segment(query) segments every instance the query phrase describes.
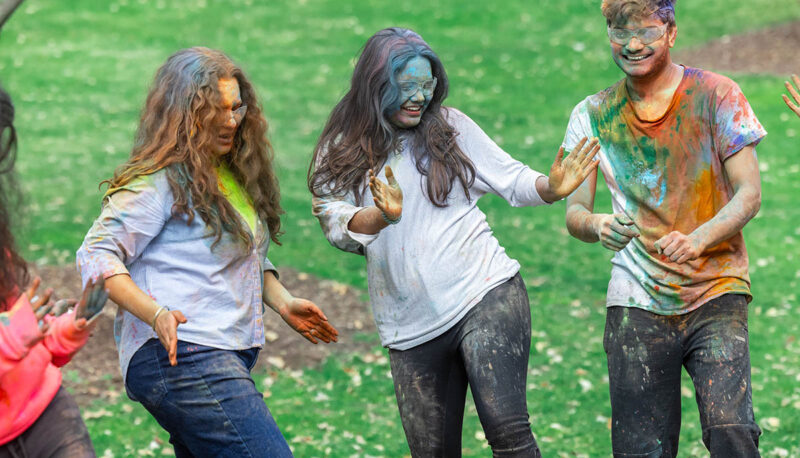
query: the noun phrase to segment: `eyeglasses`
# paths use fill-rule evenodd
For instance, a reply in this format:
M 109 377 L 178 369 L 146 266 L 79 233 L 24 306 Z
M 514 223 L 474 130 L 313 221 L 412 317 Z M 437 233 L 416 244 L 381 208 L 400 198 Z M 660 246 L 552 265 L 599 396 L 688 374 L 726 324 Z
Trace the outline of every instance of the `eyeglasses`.
M 437 77 L 422 82 L 414 81 L 407 81 L 399 82 L 398 86 L 401 92 L 405 97 L 409 98 L 421 90 L 424 96 L 428 97 L 432 95 L 435 89 L 437 82 Z
M 611 41 L 619 45 L 627 45 L 634 36 L 644 45 L 648 45 L 660 39 L 666 32 L 668 25 L 665 24 L 661 26 L 655 26 L 636 29 L 618 28 L 608 28 L 608 35 Z
M 238 108 L 236 110 L 232 110 L 231 113 L 231 117 L 235 122 L 238 125 L 240 125 L 243 119 L 246 114 L 248 106 L 243 104 Z

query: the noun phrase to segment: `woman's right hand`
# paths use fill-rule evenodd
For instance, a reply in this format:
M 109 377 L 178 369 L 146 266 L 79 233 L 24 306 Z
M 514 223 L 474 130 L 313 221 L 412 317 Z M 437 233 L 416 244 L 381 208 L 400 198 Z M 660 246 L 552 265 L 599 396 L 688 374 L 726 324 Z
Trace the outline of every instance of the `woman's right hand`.
M 383 182 L 376 177 L 372 169 L 369 170 L 369 184 L 375 205 L 389 221 L 396 221 L 400 219 L 402 215 L 403 195 L 402 191 L 394 176 L 390 166 L 386 166 L 385 171 L 388 184 Z
M 177 366 L 177 329 L 178 325 L 188 322 L 185 316 L 179 310 L 171 311 L 167 310 L 158 316 L 155 323 L 155 330 L 161 343 L 168 352 L 171 366 Z

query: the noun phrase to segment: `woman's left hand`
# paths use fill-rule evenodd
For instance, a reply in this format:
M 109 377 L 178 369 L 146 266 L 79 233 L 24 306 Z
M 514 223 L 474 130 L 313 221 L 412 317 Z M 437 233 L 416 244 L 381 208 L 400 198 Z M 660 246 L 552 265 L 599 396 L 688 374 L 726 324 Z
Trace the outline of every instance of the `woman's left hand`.
M 543 196 L 546 200 L 553 202 L 565 198 L 581 185 L 586 178 L 597 168 L 600 160 L 593 160 L 600 148 L 597 138 L 587 143 L 588 138 L 584 138 L 577 144 L 572 152 L 565 159 L 563 145 L 559 150 L 550 171 L 548 180 L 549 190 L 549 196 Z M 547 198 L 552 196 L 552 200 Z
M 318 339 L 326 343 L 335 342 L 338 340 L 338 331 L 328 322 L 327 318 L 321 310 L 312 302 L 308 300 L 299 298 L 293 298 L 286 306 L 281 309 L 279 313 L 286 323 L 305 338 L 316 345 Z

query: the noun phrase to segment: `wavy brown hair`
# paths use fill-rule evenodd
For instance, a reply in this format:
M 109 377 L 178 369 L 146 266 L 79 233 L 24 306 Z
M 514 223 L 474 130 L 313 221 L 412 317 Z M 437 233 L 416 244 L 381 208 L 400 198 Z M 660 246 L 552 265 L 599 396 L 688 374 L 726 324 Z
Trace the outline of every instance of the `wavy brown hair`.
M 445 70 L 439 58 L 421 36 L 411 30 L 402 28 L 387 28 L 376 33 L 367 41 L 354 69 L 350 89 L 333 110 L 314 150 L 314 155 L 307 177 L 308 187 L 314 196 L 340 195 L 351 190 L 360 206 L 368 169 L 378 170 L 386 161 L 389 153 L 398 147 L 400 130 L 389 122 L 388 117 L 403 104 L 396 78 L 408 62 L 416 57 L 426 58 L 431 64 L 432 72 L 438 83 L 419 124 L 413 128 L 405 130 L 410 136 L 410 146 L 415 158 L 417 171 L 426 179 L 421 184 L 430 201 L 437 207 L 446 207 L 449 195 L 457 179 L 467 198 L 475 176 L 474 165 L 456 143 L 457 132 L 445 119 L 442 102 L 446 98 L 449 84 Z
M 190 224 L 196 212 L 211 229 L 215 246 L 225 231 L 235 234 L 251 248 L 253 243 L 232 206 L 219 190 L 215 165 L 218 160 L 226 161 L 235 177 L 250 197 L 259 218 L 267 223 L 271 239 L 279 245 L 281 208 L 278 181 L 273 169 L 273 150 L 266 136 L 268 127 L 253 87 L 240 68 L 222 52 L 202 47 L 195 47 L 175 52 L 158 71 L 145 103 L 129 160 L 118 168 L 112 178 L 103 182 L 109 185 L 107 196 L 136 178 L 164 169 L 174 198 L 173 214 L 186 215 Z M 231 152 L 219 158 L 211 149 L 218 133 L 217 127 L 227 113 L 223 111 L 218 81 L 223 78 L 235 78 L 239 85 L 242 103 L 248 106 L 246 114 L 236 131 Z
M 17 251 L 15 241 L 11 227 L 12 217 L 18 207 L 20 194 L 15 177 L 14 169 L 17 147 L 17 138 L 13 123 L 15 112 L 11 97 L 0 86 L 0 313 L 9 298 L 28 283 L 28 274 L 26 262 Z

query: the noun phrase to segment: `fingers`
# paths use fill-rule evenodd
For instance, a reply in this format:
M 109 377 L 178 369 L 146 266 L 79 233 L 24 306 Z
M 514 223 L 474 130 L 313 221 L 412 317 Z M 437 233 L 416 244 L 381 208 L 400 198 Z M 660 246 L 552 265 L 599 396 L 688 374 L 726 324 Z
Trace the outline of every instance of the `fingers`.
M 783 93 L 782 97 L 787 106 L 794 112 L 799 116 L 800 116 L 800 106 L 794 104 L 789 98 L 789 97 L 784 94 Z
M 51 314 L 54 316 L 59 316 L 65 313 L 69 308 L 74 307 L 77 303 L 77 301 L 73 299 L 61 299 L 56 302 L 52 310 Z
M 390 166 L 387 165 L 385 168 L 385 173 L 387 180 L 388 184 L 393 187 L 397 187 L 398 185 L 392 170 Z
M 798 91 L 790 82 L 786 81 L 785 86 L 789 92 L 797 103 L 800 104 L 800 93 L 798 93 Z M 797 76 L 793 74 L 793 79 L 797 78 Z M 797 84 L 797 80 L 795 80 L 796 85 Z
M 564 155 L 565 150 L 563 144 L 559 149 L 555 158 L 554 162 L 554 166 L 557 166 L 562 163 Z
M 673 236 L 673 232 L 661 238 L 655 242 L 654 247 L 658 254 L 662 254 L 668 257 L 673 253 L 677 247 L 675 244 L 677 239 Z
M 589 167 L 600 150 L 600 146 L 598 140 L 594 138 L 593 142 L 593 146 L 589 150 L 585 156 L 580 164 L 583 168 Z M 600 161 L 593 161 L 598 163 Z M 596 168 L 596 165 L 592 166 Z
M 37 276 L 34 279 L 30 286 L 26 289 L 25 293 L 31 302 L 32 302 L 36 294 L 36 292 L 41 283 L 41 278 Z
M 614 221 L 610 226 L 613 231 L 619 234 L 628 238 L 639 237 L 640 233 L 638 229 L 634 224 L 634 223 L 627 215 L 623 214 L 614 214 Z
M 180 324 L 186 323 L 188 321 L 182 312 L 177 310 L 175 311 L 170 311 L 170 312 Z
M 53 292 L 53 288 L 47 288 L 42 296 L 37 296 L 39 295 L 34 296 L 31 300 L 31 306 L 34 311 L 38 310 L 50 301 L 51 296 Z M 48 312 L 49 310 L 53 307 L 48 307 Z
M 177 337 L 174 327 L 170 333 L 169 340 L 169 345 L 168 354 L 171 367 L 177 365 Z
M 42 320 L 50 311 L 53 307 L 52 305 L 44 305 L 36 309 L 35 314 L 37 320 Z
M 327 321 L 323 321 L 320 325 L 319 329 L 329 338 L 328 342 L 332 341 L 334 342 L 338 342 L 338 331 Z

